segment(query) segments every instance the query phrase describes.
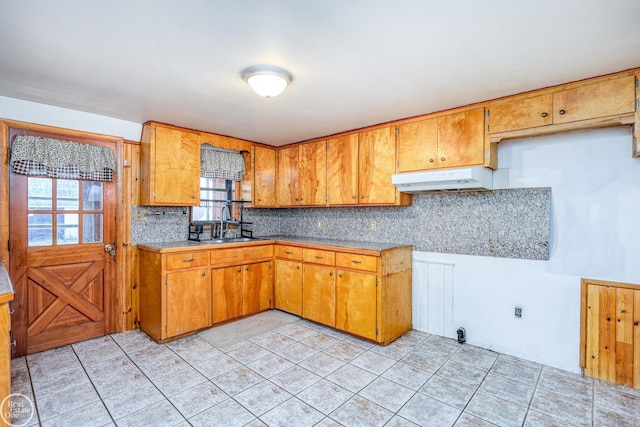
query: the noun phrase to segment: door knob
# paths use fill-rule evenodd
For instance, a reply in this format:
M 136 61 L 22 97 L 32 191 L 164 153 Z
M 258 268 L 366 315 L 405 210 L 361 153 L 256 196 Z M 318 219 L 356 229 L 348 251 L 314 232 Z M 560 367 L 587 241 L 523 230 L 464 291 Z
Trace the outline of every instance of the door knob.
M 106 244 L 104 247 L 105 252 L 106 252 L 111 256 L 115 256 L 116 251 L 115 250 L 114 246 L 111 244 Z

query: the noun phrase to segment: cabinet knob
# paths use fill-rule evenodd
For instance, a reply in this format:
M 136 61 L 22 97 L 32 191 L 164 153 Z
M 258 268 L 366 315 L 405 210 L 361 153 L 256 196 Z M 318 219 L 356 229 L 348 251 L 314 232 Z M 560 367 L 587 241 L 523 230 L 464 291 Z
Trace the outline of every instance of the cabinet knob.
M 296 267 L 299 271 L 300 267 L 298 264 Z
M 243 270 L 240 268 L 238 268 L 237 272 L 241 272 Z
M 563 109 L 561 109 L 560 111 L 559 109 L 559 114 L 562 115 L 563 115 L 567 112 Z
M 329 272 L 329 275 L 332 276 L 333 276 L 333 272 Z
M 206 272 L 201 272 L 201 276 L 204 277 L 206 274 Z
M 548 113 L 546 112 L 542 112 L 541 115 L 541 117 L 546 118 L 548 115 Z
M 356 196 L 354 195 L 352 195 L 352 199 L 356 199 Z
M 17 343 L 15 339 L 10 341 L 10 346 L 16 347 L 17 345 Z
M 429 162 L 433 163 L 435 161 L 433 160 L 435 159 L 431 158 L 430 157 Z
M 343 277 L 342 274 L 343 273 L 339 273 L 338 275 L 341 279 Z
M 638 326 L 640 323 L 639 321 L 635 321 L 634 324 L 636 326 Z
M 194 199 L 197 197 L 194 195 L 192 195 L 191 198 Z
M 360 198 L 363 199 L 366 197 L 363 195 L 361 195 Z
M 250 267 L 246 267 L 246 271 L 250 271 Z
M 441 157 L 440 160 L 441 161 L 445 161 L 445 157 Z

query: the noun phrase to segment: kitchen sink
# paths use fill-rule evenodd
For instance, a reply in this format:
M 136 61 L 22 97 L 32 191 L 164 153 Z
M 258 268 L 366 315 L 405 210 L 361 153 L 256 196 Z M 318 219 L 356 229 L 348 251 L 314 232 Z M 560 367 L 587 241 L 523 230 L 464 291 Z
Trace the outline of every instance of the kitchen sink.
M 201 243 L 206 244 L 232 243 L 246 242 L 258 240 L 257 238 L 247 237 L 241 237 L 237 238 L 233 238 L 219 239 L 207 240 L 201 241 Z

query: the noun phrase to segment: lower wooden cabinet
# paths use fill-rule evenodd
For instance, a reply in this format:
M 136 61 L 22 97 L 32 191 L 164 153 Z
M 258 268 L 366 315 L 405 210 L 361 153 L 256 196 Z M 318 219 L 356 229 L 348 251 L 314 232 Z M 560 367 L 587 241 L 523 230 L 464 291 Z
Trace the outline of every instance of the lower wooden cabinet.
M 211 324 L 211 286 L 209 269 L 204 267 L 199 269 L 175 272 L 166 274 L 166 299 L 172 303 L 166 305 L 166 336 L 176 336 L 207 327 Z
M 277 259 L 274 261 L 275 267 L 274 288 L 275 308 L 295 315 L 302 316 L 302 262 Z
M 331 327 L 335 327 L 335 267 L 321 265 L 305 264 L 303 268 L 302 295 L 302 317 Z
M 212 269 L 213 309 L 213 324 L 266 310 L 271 308 L 272 293 L 271 288 L 272 284 L 271 261 Z
M 582 290 L 580 362 L 586 376 L 630 387 L 640 388 L 640 285 L 636 285 L 595 280 L 582 279 Z
M 372 340 L 377 340 L 377 313 L 378 309 L 377 300 L 377 288 L 378 280 L 375 274 L 362 273 L 344 270 L 338 270 L 336 281 L 336 324 L 336 328 Z

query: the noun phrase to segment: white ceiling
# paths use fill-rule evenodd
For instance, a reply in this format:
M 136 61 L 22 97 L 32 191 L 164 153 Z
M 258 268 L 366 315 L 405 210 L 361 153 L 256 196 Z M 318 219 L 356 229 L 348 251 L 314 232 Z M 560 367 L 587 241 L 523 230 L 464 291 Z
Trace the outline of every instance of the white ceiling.
M 0 0 L 0 95 L 80 110 L 140 123 L 154 120 L 271 144 L 276 146 L 410 116 L 422 114 L 515 93 L 640 66 L 640 0 L 438 0 L 92 0 Z M 291 71 L 294 81 L 281 96 L 267 100 L 254 94 L 239 76 L 244 67 L 257 64 L 273 64 Z

